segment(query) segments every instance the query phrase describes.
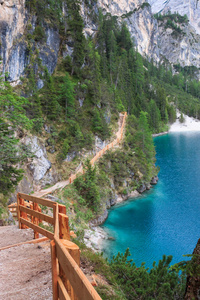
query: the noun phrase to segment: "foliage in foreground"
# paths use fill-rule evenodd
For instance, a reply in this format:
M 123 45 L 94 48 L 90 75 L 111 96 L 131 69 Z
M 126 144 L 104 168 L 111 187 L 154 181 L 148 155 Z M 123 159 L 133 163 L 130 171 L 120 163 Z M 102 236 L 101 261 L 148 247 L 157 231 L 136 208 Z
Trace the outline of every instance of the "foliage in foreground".
M 165 256 L 164 254 L 162 260 L 159 260 L 158 265 L 154 262 L 151 270 L 145 268 L 144 262 L 138 269 L 132 259 L 128 260 L 128 256 L 131 256 L 128 248 L 124 254 L 117 253 L 119 254 L 111 260 L 110 264 L 111 270 L 115 276 L 117 283 L 122 287 L 127 299 L 142 299 L 146 300 L 155 299 L 183 299 L 183 294 L 184 296 L 186 278 L 184 274 L 180 275 L 178 270 L 169 271 L 170 264 L 172 260 L 172 256 Z
M 128 248 L 124 254 L 120 253 L 112 258 L 110 262 L 101 255 L 97 254 L 80 244 L 81 252 L 81 260 L 87 265 L 91 265 L 94 272 L 103 276 L 109 285 L 107 286 L 99 286 L 97 290 L 102 299 L 139 300 L 137 299 L 146 300 L 160 299 L 159 300 L 167 299 L 171 300 L 176 299 L 180 300 L 184 298 L 186 282 L 186 272 L 180 273 L 180 268 L 175 268 L 171 269 L 170 264 L 172 260 L 172 256 L 167 256 L 163 255 L 163 258 L 156 264 L 154 261 L 152 269 L 145 268 L 144 262 L 140 267 L 136 267 L 136 266 L 132 259 L 129 259 L 130 253 Z
M 17 164 L 24 161 L 28 154 L 28 149 L 25 149 L 25 147 L 17 146 L 18 140 L 14 134 L 20 127 L 24 127 L 26 129 L 31 129 L 31 121 L 26 117 L 25 112 L 25 108 L 28 103 L 28 100 L 15 94 L 9 84 L 3 83 L 0 78 L 0 146 L 0 193 L 7 195 L 18 183 L 22 179 L 23 175 L 23 170 L 17 168 Z

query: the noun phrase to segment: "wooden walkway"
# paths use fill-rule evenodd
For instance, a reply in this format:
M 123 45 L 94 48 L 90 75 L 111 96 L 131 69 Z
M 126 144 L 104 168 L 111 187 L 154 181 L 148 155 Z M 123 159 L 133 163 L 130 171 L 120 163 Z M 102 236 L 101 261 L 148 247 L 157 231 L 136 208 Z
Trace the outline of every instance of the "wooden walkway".
M 106 147 L 98 152 L 96 154 L 90 162 L 93 165 L 106 151 L 115 146 L 118 146 L 122 138 L 125 124 L 126 116 L 127 118 L 127 113 L 122 114 L 121 112 L 119 115 L 119 122 L 118 120 L 119 127 L 118 131 L 116 134 L 116 138 L 112 144 L 111 142 L 108 146 L 107 144 Z M 67 185 L 73 182 L 73 181 L 78 173 L 83 173 L 83 168 L 81 165 L 80 167 L 76 172 L 75 174 L 71 175 L 71 177 L 67 180 L 61 181 L 56 183 L 56 184 L 49 188 L 35 192 L 31 195 L 37 197 L 42 197 L 53 192 L 58 189 L 62 189 Z M 108 147 L 110 144 L 110 148 Z
M 52 289 L 51 264 L 51 258 L 49 240 L 44 242 L 35 244 L 22 244 L 18 246 L 10 248 L 0 251 L 0 299 L 13 300 L 20 300 L 24 299 L 33 300 L 48 300 L 53 298 Z M 0 248 L 15 244 L 29 241 L 33 239 L 33 232 L 31 229 L 23 230 L 18 229 L 17 226 L 6 226 L 0 227 Z

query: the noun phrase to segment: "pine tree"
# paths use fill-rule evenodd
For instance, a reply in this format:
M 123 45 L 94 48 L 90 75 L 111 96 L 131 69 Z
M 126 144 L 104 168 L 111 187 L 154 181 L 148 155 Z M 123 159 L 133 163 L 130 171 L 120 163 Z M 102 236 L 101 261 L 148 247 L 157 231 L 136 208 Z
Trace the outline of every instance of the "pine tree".
M 75 115 L 75 104 L 74 89 L 74 85 L 70 78 L 69 74 L 66 72 L 65 76 L 61 78 L 62 83 L 59 86 L 58 97 L 57 99 L 61 106 L 65 108 L 65 120 L 67 120 L 67 118 L 74 117 Z
M 151 130 L 155 132 L 159 132 L 160 123 L 161 119 L 160 112 L 154 100 L 151 100 L 149 104 L 149 123 Z
M 14 130 L 21 128 L 31 129 L 32 123 L 26 116 L 24 108 L 29 104 L 28 100 L 22 97 L 17 96 L 13 91 L 11 87 L 8 83 L 4 83 L 0 82 L 1 87 L 0 88 L 0 146 L 0 193 L 7 195 L 18 183 L 22 179 L 23 175 L 23 170 L 18 168 L 17 165 L 20 161 L 22 163 L 27 156 L 26 150 L 22 146 L 18 145 L 18 140 L 14 136 Z
M 92 167 L 89 161 L 89 159 L 86 163 L 85 170 L 85 174 L 77 178 L 74 182 L 74 184 L 77 190 L 82 197 L 86 200 L 86 204 L 88 208 L 90 208 L 96 213 L 99 209 L 100 194 L 99 189 L 97 184 L 96 167 Z
M 80 15 L 80 7 L 78 1 L 71 0 L 67 0 L 68 10 L 68 21 L 69 31 L 74 41 L 73 56 L 72 63 L 73 61 L 72 70 L 72 76 L 75 71 L 78 75 L 80 73 L 80 69 L 82 66 L 84 62 L 85 52 L 85 38 L 83 32 L 84 25 L 83 22 L 82 18 Z

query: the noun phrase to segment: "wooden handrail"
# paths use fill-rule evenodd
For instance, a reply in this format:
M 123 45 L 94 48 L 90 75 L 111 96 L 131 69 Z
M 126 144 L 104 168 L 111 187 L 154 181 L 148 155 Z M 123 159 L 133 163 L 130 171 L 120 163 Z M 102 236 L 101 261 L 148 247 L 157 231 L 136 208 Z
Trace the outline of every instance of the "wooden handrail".
M 56 245 L 56 253 L 58 260 L 62 266 L 62 268 L 69 281 L 73 288 L 78 299 L 83 300 L 101 300 L 101 298 L 90 283 L 87 278 L 76 263 L 57 237 L 53 237 Z
M 101 298 L 98 294 L 85 275 L 81 270 L 79 266 L 80 262 L 80 251 L 78 246 L 70 241 L 70 231 L 68 223 L 68 218 L 66 215 L 66 208 L 65 206 L 46 199 L 42 199 L 29 195 L 18 193 L 17 198 L 18 198 L 17 209 L 18 207 L 19 225 L 20 228 L 32 228 L 36 232 L 41 234 L 52 240 L 51 243 L 51 252 L 52 274 L 53 298 L 55 300 L 61 299 L 66 300 L 101 300 Z M 54 233 L 51 232 L 39 226 L 39 219 L 54 225 Z M 53 209 L 53 217 L 47 215 L 40 212 L 39 203 Z M 37 204 L 38 211 L 34 211 L 34 203 Z M 25 203 L 25 199 L 30 202 Z
M 18 196 L 23 199 L 26 200 L 39 204 L 40 204 L 44 206 L 51 207 L 49 208 L 54 208 L 54 204 L 55 206 L 54 202 L 51 201 L 51 200 L 40 198 L 33 196 L 21 193 L 18 193 Z

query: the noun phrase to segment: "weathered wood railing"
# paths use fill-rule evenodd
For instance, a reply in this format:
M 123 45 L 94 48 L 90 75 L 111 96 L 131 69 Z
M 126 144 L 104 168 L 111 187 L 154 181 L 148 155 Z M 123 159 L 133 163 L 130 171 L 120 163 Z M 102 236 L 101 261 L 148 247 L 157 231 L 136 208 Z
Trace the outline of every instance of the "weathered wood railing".
M 19 224 L 19 228 L 23 229 L 28 228 L 32 228 L 34 231 L 34 237 L 39 238 L 39 233 L 51 239 L 51 251 L 52 273 L 53 299 L 55 300 L 59 299 L 76 300 L 101 300 L 101 298 L 80 269 L 80 249 L 76 244 L 70 241 L 70 234 L 71 234 L 68 223 L 68 217 L 66 214 L 66 206 L 44 199 L 20 193 L 17 194 L 17 208 Z M 53 225 L 53 233 L 46 229 L 40 227 L 39 223 L 43 221 Z M 39 205 L 45 206 L 47 210 L 52 210 L 52 216 L 42 213 Z

